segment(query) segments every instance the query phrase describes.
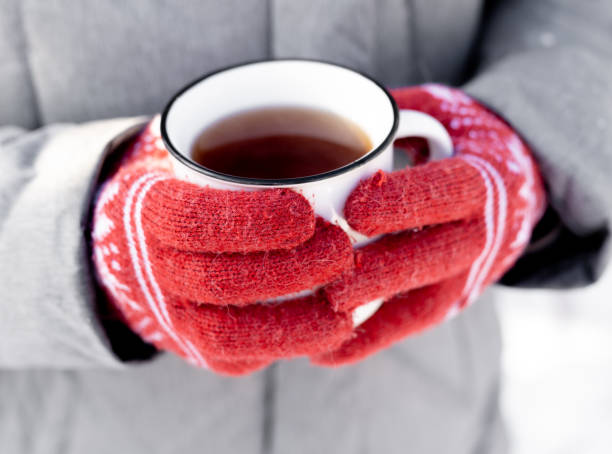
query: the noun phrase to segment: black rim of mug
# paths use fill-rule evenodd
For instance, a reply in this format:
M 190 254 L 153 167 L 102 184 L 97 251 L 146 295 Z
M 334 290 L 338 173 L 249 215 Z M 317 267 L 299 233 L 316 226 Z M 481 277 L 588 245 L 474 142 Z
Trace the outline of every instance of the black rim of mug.
M 378 155 L 389 146 L 394 137 L 398 127 L 399 117 L 399 111 L 395 101 L 387 89 L 379 82 L 368 75 L 349 67 L 322 60 L 294 58 L 266 60 L 255 60 L 224 67 L 205 74 L 187 84 L 171 97 L 163 110 L 161 118 L 161 133 L 163 142 L 170 153 L 183 164 L 198 172 L 216 179 L 238 184 L 257 186 L 290 186 L 319 181 L 345 173 L 366 163 Z M 242 177 L 218 172 L 203 166 L 192 160 L 176 148 L 170 139 L 166 126 L 167 117 L 175 101 L 191 88 L 211 77 L 220 73 L 242 67 L 259 64 L 274 63 L 278 62 L 307 62 L 318 63 L 345 69 L 369 80 L 381 89 L 390 102 L 393 112 L 393 123 L 385 139 L 376 147 L 358 159 L 344 166 L 322 173 L 303 177 L 278 179 L 266 179 Z

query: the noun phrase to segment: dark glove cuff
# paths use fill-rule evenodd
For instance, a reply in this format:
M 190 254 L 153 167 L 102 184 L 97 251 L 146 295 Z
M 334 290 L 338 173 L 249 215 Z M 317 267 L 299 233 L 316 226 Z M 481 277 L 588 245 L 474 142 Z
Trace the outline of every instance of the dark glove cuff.
M 608 228 L 602 228 L 587 235 L 577 235 L 569 230 L 562 222 L 558 214 L 552 207 L 548 206 L 547 211 L 534 229 L 530 243 L 525 252 L 511 269 L 499 280 L 502 285 L 533 288 L 568 288 L 584 286 L 596 281 L 598 277 L 598 272 L 602 267 L 598 265 L 602 249 L 609 236 Z
M 85 262 L 89 264 L 89 272 L 96 284 L 95 291 L 95 310 L 106 335 L 113 353 L 122 361 L 147 360 L 154 356 L 157 351 L 155 347 L 145 342 L 124 323 L 121 316 L 109 302 L 97 279 L 92 260 L 92 241 L 91 237 L 93 216 L 93 208 L 97 192 L 102 183 L 113 173 L 128 145 L 147 123 L 143 123 L 131 127 L 112 140 L 106 147 L 102 155 L 88 191 L 87 204 L 87 209 L 83 210 L 84 215 L 81 224 L 83 234 L 87 246 L 86 250 L 88 256 Z

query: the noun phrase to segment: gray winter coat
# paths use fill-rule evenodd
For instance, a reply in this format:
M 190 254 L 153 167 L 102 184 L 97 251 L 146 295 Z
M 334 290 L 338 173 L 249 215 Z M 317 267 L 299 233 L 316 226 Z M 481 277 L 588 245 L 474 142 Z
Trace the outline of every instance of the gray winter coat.
M 5 453 L 310 453 L 496 453 L 505 450 L 497 407 L 500 341 L 493 307 L 486 297 L 449 322 L 404 342 L 358 365 L 333 370 L 311 367 L 306 360 L 283 362 L 246 378 L 228 379 L 192 367 L 170 354 L 152 355 L 150 349 L 104 319 L 104 306 L 92 278 L 83 223 L 90 205 L 90 187 L 98 171 L 104 146 L 111 138 L 144 118 L 116 118 L 158 113 L 172 93 L 188 81 L 212 69 L 247 60 L 284 57 L 320 58 L 351 66 L 395 87 L 429 81 L 457 84 L 504 116 L 532 145 L 547 183 L 551 210 L 539 229 L 530 251 L 504 279 L 509 284 L 571 287 L 595 280 L 606 260 L 612 205 L 612 9 L 610 1 L 510 0 L 483 5 L 483 0 L 229 0 L 222 1 L 0 0 L 0 339 L 0 452 Z

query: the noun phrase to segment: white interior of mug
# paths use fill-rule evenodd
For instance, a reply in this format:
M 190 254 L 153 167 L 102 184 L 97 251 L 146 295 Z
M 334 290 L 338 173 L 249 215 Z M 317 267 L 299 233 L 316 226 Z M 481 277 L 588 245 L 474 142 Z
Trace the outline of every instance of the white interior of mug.
M 195 140 L 204 129 L 221 118 L 245 110 L 269 106 L 299 106 L 330 111 L 351 120 L 365 132 L 373 144 L 371 153 L 387 140 L 394 123 L 394 107 L 386 91 L 372 80 L 352 70 L 323 62 L 303 60 L 278 60 L 252 63 L 227 69 L 202 78 L 178 94 L 167 108 L 164 125 L 167 136 L 175 151 L 189 158 Z

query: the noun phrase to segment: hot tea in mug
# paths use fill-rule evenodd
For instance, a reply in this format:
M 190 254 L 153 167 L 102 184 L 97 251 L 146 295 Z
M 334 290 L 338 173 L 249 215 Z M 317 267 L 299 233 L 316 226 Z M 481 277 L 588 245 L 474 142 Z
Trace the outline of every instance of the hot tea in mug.
M 365 155 L 372 147 L 372 143 L 364 131 L 352 121 L 330 111 L 298 106 L 278 106 L 252 109 L 240 112 L 221 119 L 204 129 L 195 141 L 192 152 L 192 159 L 205 167 L 224 174 L 250 178 L 269 179 L 298 178 L 324 173 L 347 165 Z

